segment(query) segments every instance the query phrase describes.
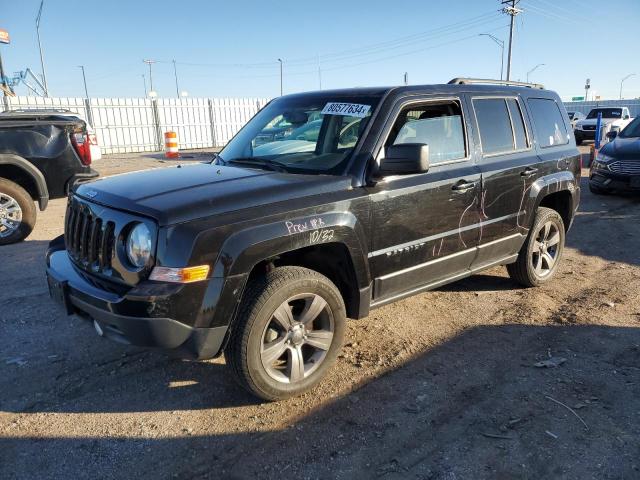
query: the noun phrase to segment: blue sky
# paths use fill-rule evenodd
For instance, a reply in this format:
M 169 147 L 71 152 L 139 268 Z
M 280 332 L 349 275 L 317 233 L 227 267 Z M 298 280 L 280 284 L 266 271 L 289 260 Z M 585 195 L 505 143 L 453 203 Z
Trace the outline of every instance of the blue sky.
M 478 33 L 489 33 L 508 41 L 508 16 L 499 13 L 500 0 L 389 0 L 255 1 L 246 0 L 169 2 L 145 0 L 45 0 L 41 28 L 49 88 L 52 96 L 84 96 L 80 66 L 85 65 L 90 96 L 113 97 L 144 96 L 142 74 L 148 75 L 148 68 L 141 60 L 147 58 L 162 61 L 153 65 L 154 88 L 160 96 L 176 96 L 172 60 L 176 59 L 181 89 L 193 96 L 219 97 L 238 96 L 272 97 L 279 94 L 279 57 L 284 61 L 284 93 L 318 89 L 318 57 L 324 88 L 401 84 L 406 71 L 410 84 L 443 83 L 456 76 L 500 77 L 500 47 Z M 517 18 L 511 79 L 525 80 L 527 71 L 544 62 L 529 78 L 557 91 L 563 98 L 583 94 L 584 79 L 591 78 L 592 89 L 604 98 L 618 98 L 621 79 L 629 73 L 638 73 L 624 83 L 624 96 L 640 98 L 640 57 L 637 50 L 640 38 L 640 0 L 521 0 L 520 7 L 526 11 Z M 0 27 L 10 31 L 12 45 L 0 45 L 7 74 L 27 68 L 41 72 L 34 24 L 40 0 L 0 0 Z

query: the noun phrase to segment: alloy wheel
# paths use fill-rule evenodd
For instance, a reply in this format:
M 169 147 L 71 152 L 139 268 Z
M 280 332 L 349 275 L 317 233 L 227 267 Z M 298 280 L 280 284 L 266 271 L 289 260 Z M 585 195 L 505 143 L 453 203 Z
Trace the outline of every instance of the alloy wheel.
M 537 233 L 536 233 L 532 251 L 531 260 L 535 273 L 540 277 L 545 277 L 550 274 L 553 270 L 558 258 L 558 248 L 560 241 L 560 234 L 558 226 L 552 221 L 548 221 L 542 225 Z
M 271 378 L 283 383 L 297 383 L 309 377 L 322 364 L 332 344 L 335 330 L 332 312 L 327 302 L 320 295 L 309 293 L 292 296 L 284 302 L 275 310 L 267 324 L 262 335 L 261 350 L 261 359 L 263 367 Z
M 5 238 L 10 236 L 18 230 L 22 221 L 22 210 L 17 200 L 5 193 L 0 192 L 0 237 Z

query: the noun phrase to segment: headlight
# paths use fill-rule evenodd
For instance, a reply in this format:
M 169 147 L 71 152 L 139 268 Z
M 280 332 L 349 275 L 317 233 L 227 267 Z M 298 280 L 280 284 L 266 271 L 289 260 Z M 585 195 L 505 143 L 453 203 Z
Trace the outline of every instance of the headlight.
M 600 163 L 606 163 L 610 162 L 614 160 L 614 158 L 600 152 L 597 155 L 596 160 Z
M 126 243 L 126 250 L 129 261 L 136 267 L 141 268 L 146 265 L 151 255 L 152 242 L 151 233 L 145 224 L 139 223 L 130 231 Z

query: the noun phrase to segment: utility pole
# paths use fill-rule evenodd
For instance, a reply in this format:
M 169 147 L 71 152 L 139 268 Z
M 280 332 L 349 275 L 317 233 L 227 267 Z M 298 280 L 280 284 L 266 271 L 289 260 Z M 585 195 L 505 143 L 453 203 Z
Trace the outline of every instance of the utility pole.
M 176 61 L 175 59 L 171 62 L 173 62 L 174 75 L 175 79 L 176 89 L 176 94 L 179 99 L 180 96 L 178 80 L 176 65 Z
M 88 93 L 86 79 L 84 66 L 82 65 L 78 66 L 82 71 L 83 81 L 84 82 L 85 98 L 89 99 Z
M 619 97 L 621 101 L 623 99 L 622 94 L 623 83 L 629 78 L 636 75 L 637 74 L 633 73 L 626 76 L 621 80 L 620 85 L 620 93 Z
M 46 78 L 45 65 L 44 66 L 43 52 L 41 42 L 39 29 L 44 0 L 41 0 L 41 2 L 36 20 L 36 27 L 38 44 L 42 71 L 42 75 L 44 90 L 45 97 L 49 97 L 48 87 Z
M 408 72 L 405 72 L 404 75 L 404 84 L 405 86 L 408 85 Z
M 318 53 L 317 57 L 318 73 L 319 89 L 322 90 L 322 77 L 321 70 L 320 57 Z
M 283 60 L 279 58 L 277 59 L 280 64 L 280 96 L 284 95 L 283 94 Z
M 487 36 L 499 46 L 500 46 L 501 50 L 501 67 L 500 80 L 503 80 L 504 62 L 504 41 L 499 39 L 493 35 L 486 33 L 482 33 L 478 35 L 481 36 Z
M 156 61 L 155 60 L 147 59 L 148 60 L 143 60 L 143 64 L 144 63 L 148 64 L 149 68 L 150 85 L 150 89 L 149 92 L 150 92 L 154 91 L 153 87 L 152 72 L 152 64 L 156 63 Z
M 142 74 L 143 81 L 144 85 L 144 94 L 145 98 L 146 98 L 148 94 L 147 91 L 147 87 L 145 74 Z
M 502 10 L 503 13 L 510 15 L 510 25 L 509 42 L 508 57 L 507 66 L 506 81 L 510 80 L 512 59 L 513 44 L 514 22 L 515 17 L 524 10 L 515 7 L 521 0 L 502 0 L 502 4 L 506 6 Z

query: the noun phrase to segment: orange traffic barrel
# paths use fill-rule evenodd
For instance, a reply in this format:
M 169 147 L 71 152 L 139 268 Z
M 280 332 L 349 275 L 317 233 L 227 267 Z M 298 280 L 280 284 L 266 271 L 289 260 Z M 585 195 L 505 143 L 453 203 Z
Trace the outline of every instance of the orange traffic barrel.
M 164 133 L 165 143 L 165 158 L 179 158 L 179 151 L 178 144 L 177 133 L 173 131 L 168 131 Z

